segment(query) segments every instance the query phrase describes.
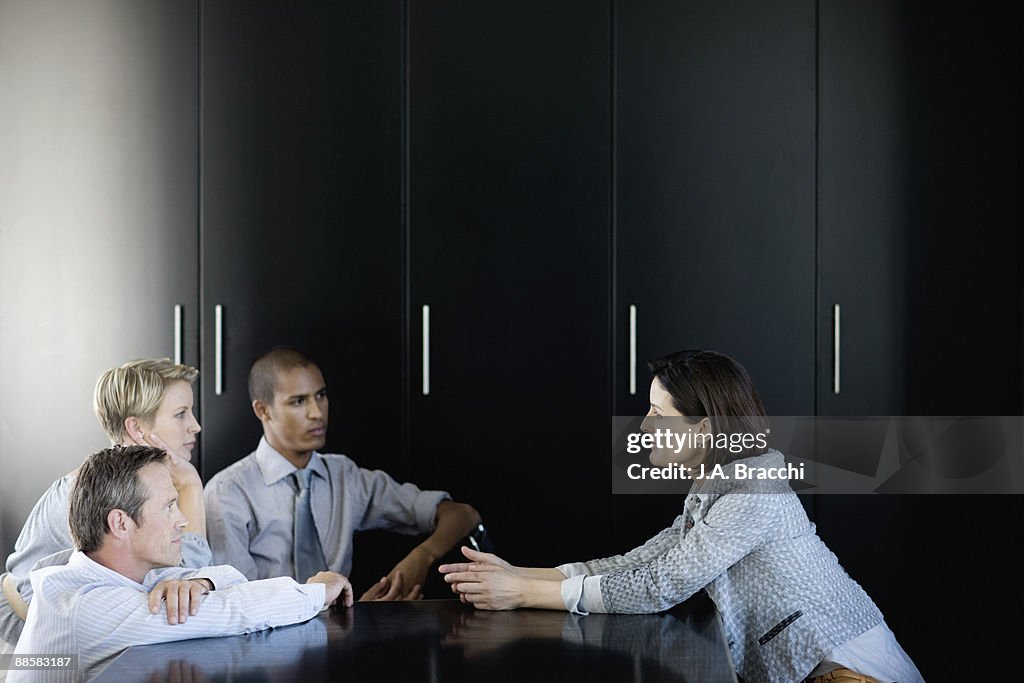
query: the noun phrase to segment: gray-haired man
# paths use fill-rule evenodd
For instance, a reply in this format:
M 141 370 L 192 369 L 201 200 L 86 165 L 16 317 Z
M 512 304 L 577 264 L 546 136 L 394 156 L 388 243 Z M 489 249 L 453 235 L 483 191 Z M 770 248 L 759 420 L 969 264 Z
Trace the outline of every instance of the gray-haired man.
M 346 577 L 323 571 L 302 585 L 287 577 L 251 582 L 230 566 L 189 569 L 180 567 L 182 532 L 188 522 L 178 507 L 178 493 L 172 481 L 165 451 L 147 446 L 110 447 L 91 456 L 80 469 L 69 499 L 69 526 L 77 549 L 65 565 L 41 568 L 30 573 L 34 596 L 15 654 L 61 653 L 78 655 L 80 669 L 85 670 L 132 645 L 239 634 L 307 620 L 341 596 L 346 607 L 352 604 L 352 589 Z M 8 683 L 15 683 L 27 672 L 11 671 Z M 166 615 L 159 604 L 166 600 Z

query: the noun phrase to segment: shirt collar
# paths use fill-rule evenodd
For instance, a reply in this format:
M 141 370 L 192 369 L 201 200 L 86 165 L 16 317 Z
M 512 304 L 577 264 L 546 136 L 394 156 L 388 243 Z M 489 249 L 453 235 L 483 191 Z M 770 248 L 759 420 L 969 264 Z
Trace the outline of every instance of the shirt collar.
M 144 588 L 144 586 L 118 572 L 95 561 L 90 558 L 82 551 L 77 550 L 68 558 L 68 565 L 85 570 L 94 575 L 100 576 L 109 581 L 114 581 L 119 584 L 136 588 Z
M 260 441 L 255 453 L 256 460 L 265 485 L 269 486 L 292 474 L 298 469 L 267 442 L 265 435 Z M 326 465 L 318 452 L 314 451 L 306 467 L 322 478 L 327 480 L 327 470 Z

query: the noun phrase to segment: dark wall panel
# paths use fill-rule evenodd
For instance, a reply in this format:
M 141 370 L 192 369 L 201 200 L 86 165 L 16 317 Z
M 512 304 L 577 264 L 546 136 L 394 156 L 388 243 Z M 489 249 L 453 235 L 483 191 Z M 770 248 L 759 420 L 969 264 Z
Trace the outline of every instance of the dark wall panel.
M 412 468 L 417 482 L 446 488 L 479 508 L 501 551 L 515 562 L 557 562 L 602 552 L 606 539 L 609 483 L 605 473 L 608 425 L 608 342 L 610 117 L 609 10 L 607 3 L 577 2 L 462 3 L 436 1 L 411 3 L 409 19 L 410 263 Z M 421 306 L 430 305 L 430 396 L 422 394 Z
M 650 378 L 644 361 L 679 349 L 714 349 L 734 357 L 749 370 L 768 411 L 781 416 L 813 414 L 814 208 L 814 122 L 815 14 L 813 2 L 677 2 L 669 0 L 629 0 L 616 3 L 616 286 L 614 342 L 614 390 L 616 415 L 641 415 L 647 412 Z M 675 497 L 615 496 L 614 537 L 624 549 L 668 525 L 682 507 Z M 630 395 L 628 362 L 629 306 L 637 308 L 637 394 Z
M 1021 411 L 1020 156 L 1020 13 L 967 12 L 959 2 L 820 2 L 820 223 L 819 398 L 822 415 L 1019 415 Z M 818 530 L 851 574 L 876 600 L 894 631 L 928 680 L 987 680 L 1001 676 L 1024 610 L 1006 548 L 1024 512 L 1021 496 L 910 495 L 904 496 L 821 496 L 815 501 Z M 832 304 L 842 304 L 841 394 L 833 394 Z M 966 448 L 956 455 L 970 461 L 981 454 Z
M 277 343 L 298 346 L 320 362 L 328 384 L 332 407 L 327 451 L 351 454 L 360 464 L 397 470 L 401 459 L 401 310 L 402 284 L 401 168 L 402 28 L 400 2 L 289 3 L 208 0 L 202 4 L 202 222 L 205 478 L 253 450 L 262 430 L 250 408 L 246 387 L 247 368 L 256 355 Z M 214 393 L 214 306 L 224 306 L 223 395 Z

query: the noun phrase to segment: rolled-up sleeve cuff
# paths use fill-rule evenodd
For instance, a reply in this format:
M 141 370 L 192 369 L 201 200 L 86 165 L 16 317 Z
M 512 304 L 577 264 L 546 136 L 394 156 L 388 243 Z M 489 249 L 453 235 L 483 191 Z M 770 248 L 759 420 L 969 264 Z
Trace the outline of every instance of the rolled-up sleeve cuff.
M 583 586 L 582 597 L 580 601 L 581 611 L 585 613 L 594 612 L 602 613 L 606 612 L 601 591 L 601 575 L 595 576 L 588 576 L 583 579 Z
M 566 579 L 561 584 L 561 596 L 566 610 L 574 614 L 586 615 L 592 612 L 604 612 L 605 610 L 601 594 L 600 582 L 601 576 L 589 576 L 577 575 Z
M 430 533 L 434 531 L 436 523 L 437 508 L 442 501 L 451 500 L 451 495 L 444 491 L 421 491 L 417 497 L 413 507 L 417 525 L 421 532 L 426 533 Z
M 560 590 L 563 603 L 567 611 L 574 614 L 588 614 L 584 611 L 581 611 L 580 605 L 583 589 L 583 582 L 585 577 L 578 575 L 566 579 L 561 582 Z
M 601 598 L 601 577 L 585 577 L 581 573 L 562 582 L 562 602 L 567 610 L 575 614 L 588 614 L 592 612 L 604 612 L 604 602 Z
M 205 567 L 210 565 L 212 561 L 212 552 L 209 543 L 205 537 L 193 532 L 187 532 L 182 535 L 182 542 L 181 546 L 182 554 L 182 566 L 186 567 L 199 568 Z
M 556 567 L 565 577 L 570 578 L 582 575 L 588 575 L 589 573 L 585 564 L 581 562 L 576 562 L 574 563 L 568 563 L 560 565 Z

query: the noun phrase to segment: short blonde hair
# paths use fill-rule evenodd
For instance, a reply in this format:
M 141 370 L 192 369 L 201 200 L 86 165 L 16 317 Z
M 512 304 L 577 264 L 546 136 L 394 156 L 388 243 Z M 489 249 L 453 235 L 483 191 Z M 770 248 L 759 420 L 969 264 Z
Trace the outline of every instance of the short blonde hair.
M 126 433 L 125 420 L 129 417 L 134 417 L 144 422 L 150 422 L 155 415 L 166 390 L 174 382 L 185 381 L 191 384 L 197 379 L 199 372 L 195 367 L 174 363 L 167 358 L 134 360 L 104 372 L 97 381 L 94 396 L 94 409 L 101 425 L 113 444 L 119 444 L 124 441 Z

